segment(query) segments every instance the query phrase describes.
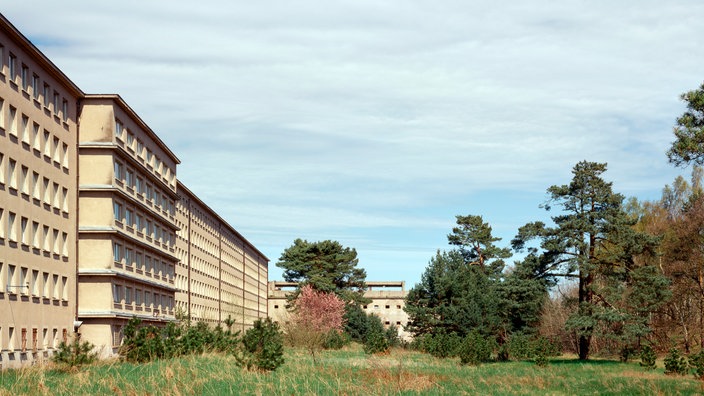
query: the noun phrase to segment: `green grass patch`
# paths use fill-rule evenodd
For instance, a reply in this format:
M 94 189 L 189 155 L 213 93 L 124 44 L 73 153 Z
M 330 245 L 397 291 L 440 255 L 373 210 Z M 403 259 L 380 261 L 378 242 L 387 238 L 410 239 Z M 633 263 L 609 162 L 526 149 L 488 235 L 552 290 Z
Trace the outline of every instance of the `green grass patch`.
M 637 394 L 642 395 L 704 395 L 704 382 L 696 380 L 691 376 L 665 376 L 661 363 L 659 369 L 648 371 L 636 364 L 607 360 L 595 360 L 583 362 L 570 358 L 552 359 L 548 367 L 539 367 L 531 362 L 508 362 L 484 364 L 480 366 L 461 366 L 458 359 L 438 359 L 429 355 L 397 349 L 388 354 L 375 356 L 366 355 L 358 344 L 335 351 L 323 351 L 315 364 L 307 351 L 290 349 L 285 352 L 286 363 L 274 372 L 264 373 L 240 369 L 232 356 L 212 354 L 138 364 L 103 362 L 69 373 L 52 370 L 50 366 L 0 372 L 0 395 L 70 395 L 81 394 L 150 395 L 235 394 L 268 395 L 379 395 L 402 394 L 452 395 L 473 394 L 532 395 L 592 394 L 607 395 Z

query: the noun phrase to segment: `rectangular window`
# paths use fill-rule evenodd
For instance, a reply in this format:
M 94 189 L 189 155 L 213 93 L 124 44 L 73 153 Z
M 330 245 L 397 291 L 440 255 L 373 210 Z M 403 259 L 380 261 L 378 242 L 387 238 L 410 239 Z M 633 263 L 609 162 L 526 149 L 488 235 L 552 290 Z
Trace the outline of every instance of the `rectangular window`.
M 60 295 L 59 294 L 60 285 L 59 281 L 59 277 L 57 274 L 53 274 L 55 275 L 52 275 L 53 287 L 53 293 L 52 297 L 55 299 L 58 299 Z
M 134 213 L 132 209 L 128 208 L 126 208 L 125 213 L 125 225 L 129 227 L 133 227 L 134 223 Z
M 43 232 L 42 236 L 43 240 L 43 250 L 49 253 L 51 244 L 50 243 L 50 230 L 49 226 L 44 225 L 46 226 L 43 226 Z
M 32 92 L 34 99 L 39 99 L 40 93 L 40 81 L 39 76 L 33 74 L 32 79 L 32 88 L 33 92 Z
M 17 127 L 17 109 L 11 106 L 9 108 L 9 120 L 8 118 L 9 125 L 9 129 L 10 135 L 12 135 L 16 137 L 18 136 Z
M 40 231 L 40 227 L 38 222 L 32 222 L 32 246 L 37 249 L 41 248 L 40 243 L 40 234 L 39 236 Z
M 121 263 L 122 261 L 122 246 L 119 244 L 115 243 L 113 247 L 113 254 L 114 262 L 117 263 Z
M 33 125 L 32 135 L 33 141 L 33 149 L 38 152 L 41 152 L 41 140 L 40 125 L 35 122 Z
M 138 213 L 136 216 L 136 228 L 137 232 L 143 232 L 144 224 L 144 219 L 142 215 Z
M 21 217 L 20 227 L 21 233 L 21 243 L 26 246 L 30 245 L 29 244 L 29 237 L 30 239 L 29 233 L 30 231 L 29 226 L 29 222 L 28 218 L 24 217 Z
M 59 230 L 55 229 L 52 229 L 53 239 L 52 238 L 53 244 L 53 253 L 57 255 L 60 254 L 60 247 Z
M 138 177 L 136 179 L 136 189 L 139 194 L 143 194 L 144 192 L 144 182 L 142 178 Z
M 0 153 L 0 184 L 3 185 L 5 184 L 5 168 L 4 157 L 5 157 L 3 153 Z
M 128 188 L 129 187 L 133 187 L 134 183 L 134 171 L 128 168 L 127 169 L 125 173 L 125 182 Z
M 21 82 L 23 90 L 26 91 L 28 90 L 29 82 L 29 76 L 28 78 L 29 68 L 25 65 L 23 64 L 21 68 Z
M 11 293 L 17 293 L 16 287 L 12 286 L 17 286 L 16 273 L 16 266 L 12 264 L 9 264 L 8 267 L 7 281 L 7 285 L 10 286 L 8 292 Z
M 56 209 L 60 209 L 61 208 L 60 197 L 60 187 L 58 183 L 53 183 L 53 205 Z
M 68 145 L 66 143 L 62 143 L 61 154 L 61 164 L 63 168 L 68 169 L 69 169 Z
M 40 178 L 39 174 L 36 172 L 32 172 L 32 179 L 31 183 L 32 183 L 31 193 L 33 198 L 37 200 L 41 200 L 41 186 L 39 182 Z
M 62 105 L 62 118 L 64 122 L 67 122 L 68 120 L 68 102 L 67 100 L 63 100 Z
M 52 158 L 55 163 L 60 165 L 61 164 L 60 153 L 60 142 L 59 138 L 55 136 L 53 139 L 52 152 Z
M 29 282 L 28 277 L 29 271 L 28 273 L 28 268 L 24 267 L 20 267 L 20 277 L 18 285 L 20 294 L 21 294 L 25 295 L 29 293 Z
M 8 162 L 8 179 L 10 188 L 17 189 L 17 179 L 16 170 L 17 164 L 15 160 L 11 158 L 10 158 Z
M 23 114 L 21 118 L 21 122 L 20 131 L 21 137 L 20 137 L 22 142 L 29 146 L 30 142 L 29 120 L 28 116 L 27 116 Z
M 143 291 L 139 289 L 136 289 L 135 292 L 135 302 L 137 306 L 141 306 L 143 303 Z
M 53 98 L 53 112 L 57 115 L 58 115 L 60 107 L 60 96 L 58 92 L 56 91 L 54 91 Z
M 61 279 L 61 299 L 64 300 L 68 300 L 68 278 L 64 276 Z
M 68 189 L 64 187 L 62 187 L 62 211 L 66 213 L 68 213 L 69 209 L 68 204 Z
M 139 252 L 136 255 L 136 260 L 135 267 L 139 270 L 143 270 L 144 265 L 143 254 Z
M 133 301 L 132 290 L 134 290 L 130 287 L 125 287 L 125 304 L 131 305 Z
M 50 105 L 50 99 L 51 101 L 50 94 L 50 87 L 49 85 L 45 83 L 43 87 L 43 103 L 44 107 L 48 108 Z
M 116 120 L 115 123 L 115 137 L 121 140 L 122 140 L 122 136 L 124 127 L 122 123 L 118 120 Z
M 17 242 L 17 237 L 15 221 L 16 219 L 16 214 L 10 211 L 8 215 L 7 234 L 10 241 Z
M 51 139 L 50 132 L 46 130 L 44 130 L 43 135 L 43 141 L 44 149 L 43 153 L 45 157 L 50 158 L 51 158 Z
M 20 177 L 20 187 L 21 193 L 22 193 L 28 196 L 30 192 L 29 185 L 29 171 L 28 167 L 24 166 L 21 166 Z
M 123 176 L 122 165 L 121 163 L 116 161 L 114 164 L 114 175 L 115 179 L 120 180 L 122 180 Z
M 122 222 L 122 206 L 120 203 L 116 202 L 114 202 L 114 219 L 118 222 Z
M 61 245 L 61 252 L 62 256 L 67 257 L 68 257 L 68 235 L 66 232 L 62 232 Z
M 43 202 L 48 205 L 50 205 L 51 201 L 51 187 L 49 179 L 47 177 L 43 177 Z
M 50 285 L 49 275 L 47 272 L 43 272 L 42 277 L 42 291 L 43 289 L 42 295 L 45 299 L 49 297 Z
M 119 304 L 122 302 L 122 285 L 114 284 L 113 285 L 113 299 L 114 303 Z
M 14 82 L 17 74 L 17 59 L 15 55 L 11 53 L 9 53 L 8 63 L 9 75 L 10 80 Z
M 125 260 L 126 266 L 131 267 L 133 266 L 134 260 L 134 254 L 132 249 L 126 248 L 125 251 Z

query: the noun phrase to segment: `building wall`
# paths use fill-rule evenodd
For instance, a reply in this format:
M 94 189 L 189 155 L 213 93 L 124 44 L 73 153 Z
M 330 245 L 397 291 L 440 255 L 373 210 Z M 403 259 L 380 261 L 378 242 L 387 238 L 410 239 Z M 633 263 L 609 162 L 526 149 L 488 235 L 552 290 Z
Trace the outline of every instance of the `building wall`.
M 98 347 L 101 356 L 113 356 L 122 339 L 122 327 L 135 315 L 148 324 L 160 325 L 177 319 L 177 306 L 193 318 L 216 325 L 231 316 L 243 330 L 267 314 L 268 259 L 189 190 L 177 182 L 176 171 L 179 160 L 141 118 L 117 95 L 86 95 L 0 14 L 0 369 L 49 358 L 60 342 L 78 334 Z
M 148 324 L 159 324 L 174 320 L 175 269 L 178 259 L 175 254 L 175 235 L 178 228 L 175 221 L 176 173 L 177 158 L 142 121 L 118 95 L 87 95 L 83 101 L 80 122 L 79 161 L 79 206 L 82 212 L 79 219 L 78 300 L 78 319 L 83 322 L 81 329 L 84 339 L 98 346 L 105 355 L 114 354 L 120 342 L 122 328 L 131 317 L 136 316 Z
M 176 221 L 180 229 L 177 233 L 176 250 L 179 262 L 176 272 L 176 304 L 178 310 L 194 321 L 201 321 L 214 325 L 224 325 L 224 321 L 229 318 L 235 321 L 234 328 L 243 330 L 250 327 L 255 320 L 267 317 L 266 286 L 268 278 L 268 259 L 180 182 L 177 190 L 181 199 L 176 203 L 177 211 Z
M 77 139 L 76 104 L 83 93 L 6 20 L 0 17 L 0 368 L 47 358 L 59 343 L 73 333 L 76 301 L 75 247 L 76 209 Z
M 370 303 L 362 307 L 366 313 L 378 316 L 386 328 L 395 324 L 399 330 L 399 336 L 403 339 L 410 339 L 411 335 L 403 329 L 408 325 L 408 314 L 404 311 L 405 301 L 408 293 L 405 289 L 405 282 L 401 281 L 392 282 L 366 282 L 367 286 L 364 297 L 371 299 Z M 273 281 L 268 283 L 268 312 L 273 321 L 280 323 L 284 323 L 288 321 L 291 314 L 286 308 L 288 295 L 296 289 L 298 283 L 292 282 Z

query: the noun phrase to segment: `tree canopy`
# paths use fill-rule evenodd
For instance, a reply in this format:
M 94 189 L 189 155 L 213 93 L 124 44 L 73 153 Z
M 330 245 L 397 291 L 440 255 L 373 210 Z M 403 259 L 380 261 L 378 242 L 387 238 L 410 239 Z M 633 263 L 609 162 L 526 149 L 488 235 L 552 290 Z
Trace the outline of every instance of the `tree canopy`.
M 310 242 L 300 239 L 296 239 L 292 246 L 284 250 L 276 265 L 284 270 L 283 277 L 287 282 L 299 282 L 299 288 L 308 285 L 321 292 L 329 292 L 334 293 L 347 302 L 361 303 L 366 301 L 363 296 L 365 288 L 366 270 L 357 267 L 358 261 L 356 249 L 341 246 L 340 242 L 328 240 L 315 242 Z M 294 300 L 299 293 L 293 293 L 290 298 Z
M 702 165 L 704 164 L 704 82 L 698 89 L 682 94 L 681 99 L 687 103 L 687 110 L 677 119 L 674 131 L 676 139 L 667 153 L 669 161 L 677 166 L 687 165 L 691 163 Z
M 573 178 L 569 184 L 548 187 L 549 201 L 543 206 L 549 211 L 555 204 L 563 210 L 552 218 L 554 227 L 549 227 L 541 222 L 530 223 L 520 228 L 517 236 L 512 242 L 513 247 L 520 250 L 527 246 L 527 241 L 536 238 L 540 241 L 540 252 L 535 248 L 528 248 L 535 257 L 536 274 L 553 280 L 558 277 L 575 278 L 579 283 L 579 307 L 568 321 L 568 326 L 579 334 L 579 359 L 588 359 L 592 335 L 597 331 L 610 334 L 628 342 L 649 332 L 647 314 L 653 311 L 667 299 L 667 280 L 645 260 L 637 258 L 652 256 L 658 243 L 657 238 L 635 230 L 633 226 L 636 222 L 626 212 L 623 205 L 624 197 L 612 191 L 612 183 L 604 181 L 601 176 L 607 169 L 606 164 L 583 161 L 576 164 L 573 169 Z

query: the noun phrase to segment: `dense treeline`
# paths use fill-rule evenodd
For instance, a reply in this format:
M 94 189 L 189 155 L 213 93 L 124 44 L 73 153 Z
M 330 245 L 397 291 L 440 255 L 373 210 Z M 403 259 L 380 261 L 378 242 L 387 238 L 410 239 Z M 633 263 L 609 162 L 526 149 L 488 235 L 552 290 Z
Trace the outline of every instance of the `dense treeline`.
M 602 178 L 607 164 L 582 161 L 574 166 L 569 184 L 548 187 L 548 201 L 542 207 L 552 213 L 552 225 L 534 221 L 520 228 L 511 243 L 511 249 L 523 257 L 508 268 L 504 260 L 511 258 L 511 250 L 495 245 L 501 240 L 491 235 L 491 227 L 479 216 L 457 216 L 457 225 L 447 237 L 454 250 L 439 253 L 432 258 L 420 283 L 409 292 L 406 309 L 411 319 L 408 329 L 413 332 L 419 345 L 431 353 L 441 344 L 450 345 L 449 350 L 462 351 L 460 345 L 481 336 L 499 358 L 508 358 L 518 339 L 540 344 L 542 339 L 564 352 L 575 352 L 584 360 L 594 353 L 620 354 L 626 360 L 636 352 L 649 356 L 654 350 L 669 351 L 669 362 L 679 361 L 678 347 L 697 362 L 694 352 L 704 350 L 704 218 L 703 169 L 696 165 L 704 164 L 704 85 L 681 96 L 688 108 L 675 125 L 675 141 L 666 156 L 677 166 L 695 164 L 690 184 L 682 176 L 664 188 L 661 200 L 641 202 L 634 198 L 626 201 L 624 196 L 613 191 L 612 184 Z

